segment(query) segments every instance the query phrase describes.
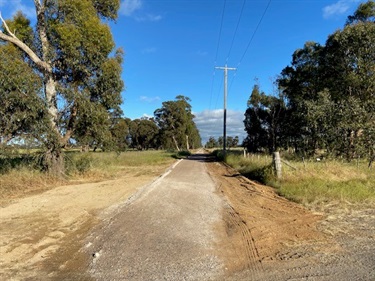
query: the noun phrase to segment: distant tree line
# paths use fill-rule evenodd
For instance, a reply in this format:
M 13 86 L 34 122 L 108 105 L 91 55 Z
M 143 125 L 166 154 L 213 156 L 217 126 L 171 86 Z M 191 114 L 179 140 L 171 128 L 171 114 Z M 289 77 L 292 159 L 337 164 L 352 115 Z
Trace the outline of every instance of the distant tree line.
M 252 152 L 266 151 L 270 152 L 280 149 L 288 149 L 304 155 L 312 155 L 321 149 L 328 155 L 345 157 L 349 160 L 359 157 L 366 157 L 372 161 L 375 154 L 375 27 L 375 1 L 369 1 L 359 5 L 353 16 L 349 16 L 343 29 L 329 35 L 325 45 L 321 45 L 315 42 L 306 42 L 303 48 L 297 50 L 293 53 L 291 65 L 284 68 L 276 82 L 278 93 L 271 95 L 264 94 L 257 83 L 253 88 L 245 115 L 245 129 L 248 135 L 244 142 L 248 150 Z
M 217 141 L 212 135 L 208 140 L 205 145 L 206 148 L 219 148 L 223 147 L 223 140 L 224 140 L 223 136 L 218 137 Z M 233 137 L 231 136 L 227 136 L 226 144 L 228 149 L 233 148 L 238 146 L 239 142 L 239 137 L 237 136 Z
M 79 134 L 73 134 L 68 143 L 65 147 L 79 147 L 84 151 L 95 150 L 100 149 L 106 151 L 124 151 L 130 149 L 146 150 L 150 149 L 187 150 L 201 147 L 201 139 L 196 125 L 193 120 L 194 116 L 191 111 L 190 98 L 181 95 L 176 97 L 176 100 L 163 102 L 161 108 L 155 110 L 154 117 L 144 117 L 132 120 L 128 118 L 117 115 L 110 115 L 101 125 L 94 126 L 82 127 Z M 6 146 L 11 140 L 15 140 L 15 147 L 41 147 L 41 143 L 27 132 L 37 125 L 30 120 L 30 127 L 18 127 L 18 132 L 14 135 L 4 134 L 6 129 L 5 125 L 12 125 L 12 122 L 6 122 L 2 119 L 4 126 L 0 132 L 0 148 Z M 14 111 L 14 115 L 23 113 Z M 29 119 L 24 118 L 25 121 Z
M 188 150 L 201 147 L 201 137 L 194 121 L 193 120 L 194 116 L 191 111 L 190 98 L 180 95 L 173 101 L 167 101 L 162 103 L 162 107 L 155 110 L 154 117 L 150 118 L 145 117 L 138 119 L 132 120 L 128 118 L 120 118 L 114 128 L 116 143 L 117 148 L 125 149 L 129 147 L 141 150 L 154 149 L 179 150 Z

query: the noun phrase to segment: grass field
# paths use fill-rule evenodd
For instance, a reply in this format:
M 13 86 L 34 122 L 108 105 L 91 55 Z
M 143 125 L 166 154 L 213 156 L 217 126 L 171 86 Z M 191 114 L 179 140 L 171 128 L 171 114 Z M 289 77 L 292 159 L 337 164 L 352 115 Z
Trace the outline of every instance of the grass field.
M 0 158 L 1 165 L 0 176 L 0 198 L 16 198 L 24 195 L 49 189 L 55 186 L 83 182 L 96 182 L 102 180 L 113 179 L 130 173 L 138 175 L 156 173 L 155 170 L 161 166 L 167 167 L 175 161 L 176 154 L 170 152 L 160 151 L 129 151 L 121 153 L 109 152 L 92 152 L 82 153 L 75 151 L 67 151 L 65 154 L 66 178 L 54 178 L 43 172 L 38 167 L 38 155 L 18 153 L 6 157 Z
M 313 204 L 326 204 L 336 202 L 358 205 L 375 203 L 375 169 L 367 169 L 367 162 L 357 162 L 349 163 L 341 161 L 329 160 L 319 161 L 293 161 L 287 162 L 291 167 L 284 163 L 282 171 L 282 180 L 276 180 L 273 172 L 271 156 L 257 155 L 250 155 L 247 159 L 238 153 L 229 152 L 224 161 L 249 178 L 271 186 L 275 187 L 279 194 L 289 199 L 306 205 Z

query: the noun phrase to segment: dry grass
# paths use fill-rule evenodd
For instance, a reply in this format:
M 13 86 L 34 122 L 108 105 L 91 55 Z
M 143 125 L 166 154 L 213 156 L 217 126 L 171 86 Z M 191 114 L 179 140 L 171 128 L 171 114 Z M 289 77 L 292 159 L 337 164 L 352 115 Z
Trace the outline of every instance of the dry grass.
M 0 197 L 1 201 L 22 197 L 29 194 L 43 191 L 61 185 L 92 182 L 117 178 L 130 174 L 138 176 L 148 174 L 157 176 L 160 171 L 160 167 L 166 168 L 175 161 L 171 153 L 167 153 L 163 151 L 130 151 L 119 154 L 110 152 L 87 153 L 71 152 L 67 152 L 65 157 L 66 167 L 66 179 L 60 179 L 52 177 L 42 172 L 29 163 L 25 164 L 20 164 L 0 174 Z
M 302 203 L 306 205 L 322 205 L 335 203 L 355 205 L 375 204 L 375 175 L 374 170 L 368 170 L 366 162 L 360 163 L 355 162 L 351 163 L 325 160 L 320 162 L 312 161 L 307 162 L 297 161 L 289 162 L 296 170 L 284 164 L 282 180 L 276 180 L 272 170 L 272 158 L 268 156 L 255 155 L 245 158 L 238 154 L 229 154 L 225 159 L 227 163 L 249 178 L 274 187 L 276 188 L 279 194 L 291 200 Z
M 4 200 L 9 199 L 21 197 L 35 192 L 39 192 L 48 189 L 52 186 L 62 185 L 67 183 L 67 181 L 62 179 L 58 179 L 47 175 L 37 170 L 32 169 L 28 167 L 19 167 L 19 168 L 10 170 L 10 171 L 4 174 L 0 175 L 0 199 Z
M 279 189 L 280 194 L 290 199 L 307 204 L 315 203 L 318 204 L 323 204 L 334 201 L 343 202 L 348 202 L 352 204 L 363 204 L 375 202 L 375 178 L 374 171 L 367 169 L 365 162 L 359 165 L 355 163 L 340 163 L 336 161 L 326 161 L 322 162 L 311 162 L 309 163 L 293 162 L 293 164 L 298 170 L 293 170 L 286 167 L 283 170 L 283 178 L 280 182 Z

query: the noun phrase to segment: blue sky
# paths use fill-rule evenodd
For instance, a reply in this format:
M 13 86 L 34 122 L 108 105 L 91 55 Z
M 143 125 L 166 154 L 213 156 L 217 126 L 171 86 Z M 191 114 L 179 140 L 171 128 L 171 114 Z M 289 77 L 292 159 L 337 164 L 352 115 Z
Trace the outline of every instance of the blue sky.
M 297 49 L 302 47 L 306 41 L 314 41 L 324 44 L 327 36 L 343 26 L 348 15 L 352 14 L 360 3 L 365 1 L 353 0 L 189 0 L 122 0 L 119 17 L 116 23 L 110 23 L 116 44 L 124 49 L 123 77 L 126 87 L 122 94 L 124 101 L 122 107 L 125 116 L 132 119 L 153 115 L 154 110 L 161 107 L 163 101 L 173 100 L 178 95 L 184 95 L 190 98 L 195 120 L 204 142 L 211 136 L 217 137 L 222 135 L 223 117 L 223 70 L 215 70 L 215 66 L 237 67 L 237 71 L 228 71 L 227 128 L 227 136 L 245 137 L 243 122 L 246 104 L 256 79 L 264 91 L 271 95 L 274 91 L 272 83 L 283 68 L 290 64 L 292 54 Z M 36 19 L 32 0 L 0 0 L 0 10 L 4 18 L 9 18 L 15 11 L 20 9 L 32 19 Z

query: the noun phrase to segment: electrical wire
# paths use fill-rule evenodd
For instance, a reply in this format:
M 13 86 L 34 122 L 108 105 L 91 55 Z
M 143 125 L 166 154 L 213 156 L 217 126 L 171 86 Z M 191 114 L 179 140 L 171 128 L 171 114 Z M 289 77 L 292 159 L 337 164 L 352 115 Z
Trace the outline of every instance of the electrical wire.
M 237 68 L 242 62 L 253 40 L 264 18 L 270 5 L 272 1 L 273 0 L 269 0 L 269 1 L 258 23 L 251 37 L 243 54 L 240 60 L 239 61 Z
M 222 12 L 220 28 L 218 41 L 216 50 L 215 61 L 214 63 L 216 67 L 217 58 L 220 44 L 222 31 L 223 24 L 224 20 L 224 16 L 226 7 L 226 0 L 224 0 L 224 3 Z
M 272 1 L 273 0 L 269 0 L 269 1 L 258 23 L 250 39 L 242 56 L 237 65 L 237 69 L 231 80 L 230 85 L 228 91 L 229 94 L 230 90 L 231 89 L 234 82 L 235 78 L 237 74 L 238 68 L 242 62 L 253 40 L 264 18 L 269 8 Z
M 221 40 L 222 29 L 223 25 L 225 12 L 226 6 L 226 0 L 224 0 L 223 8 L 222 11 L 220 27 L 218 40 L 217 43 L 215 58 L 214 63 L 214 71 L 212 77 L 211 87 L 210 100 L 209 109 L 211 109 L 211 105 L 213 96 L 213 89 L 215 77 L 216 70 L 215 68 L 217 61 L 218 53 Z
M 231 53 L 232 48 L 237 34 L 238 29 L 242 16 L 243 12 L 246 2 L 246 0 L 244 0 L 242 6 L 239 17 L 237 23 L 233 38 L 232 39 L 232 40 L 229 51 L 227 57 L 226 62 L 228 62 L 229 57 Z

